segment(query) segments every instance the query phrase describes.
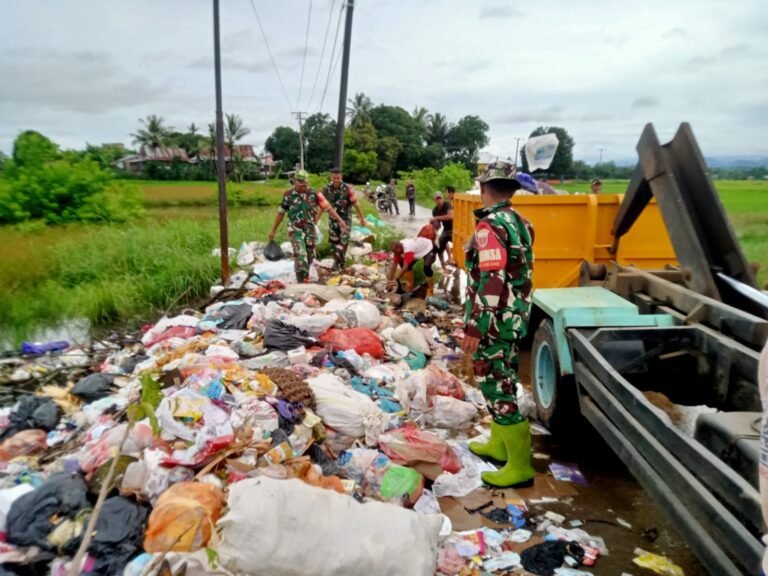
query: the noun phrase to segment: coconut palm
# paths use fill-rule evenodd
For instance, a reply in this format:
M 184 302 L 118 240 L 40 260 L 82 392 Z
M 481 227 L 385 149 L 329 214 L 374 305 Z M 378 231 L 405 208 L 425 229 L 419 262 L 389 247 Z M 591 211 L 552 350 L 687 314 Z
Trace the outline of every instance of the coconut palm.
M 428 119 L 427 138 L 428 144 L 438 143 L 444 145 L 447 139 L 448 132 L 450 127 L 446 117 L 440 113 L 435 113 L 434 115 L 430 115 Z
M 354 97 L 348 100 L 350 105 L 347 109 L 347 114 L 350 118 L 350 128 L 357 128 L 363 125 L 370 120 L 370 113 L 373 107 L 373 104 L 370 98 L 363 93 L 357 93 Z
M 413 118 L 423 130 L 426 134 L 428 127 L 430 116 L 428 111 L 425 107 L 421 107 L 415 106 L 412 115 Z
M 140 119 L 142 126 L 136 133 L 130 134 L 134 138 L 133 143 L 148 147 L 153 150 L 166 146 L 169 140 L 170 134 L 173 130 L 171 127 L 164 125 L 164 120 L 161 116 L 154 115 L 149 115 L 144 119 Z
M 225 141 L 230 150 L 231 160 L 231 170 L 233 178 L 239 182 L 241 177 L 240 170 L 241 158 L 239 148 L 236 148 L 238 142 L 250 133 L 250 129 L 245 127 L 242 119 L 236 114 L 227 114 L 225 125 Z

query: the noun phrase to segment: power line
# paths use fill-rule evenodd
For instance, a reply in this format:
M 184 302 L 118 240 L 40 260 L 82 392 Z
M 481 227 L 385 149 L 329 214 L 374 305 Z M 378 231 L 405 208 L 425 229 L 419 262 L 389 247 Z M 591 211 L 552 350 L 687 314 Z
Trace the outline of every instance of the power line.
M 309 108 L 315 94 L 320 73 L 327 45 L 328 36 L 332 19 L 335 0 L 331 0 L 331 6 L 329 10 L 327 25 L 320 57 L 317 68 L 310 97 L 306 107 Z
M 327 92 L 331 76 L 333 64 L 333 55 L 336 50 L 337 43 L 341 22 L 343 13 L 347 3 L 343 0 L 341 6 L 338 19 L 337 24 L 333 46 L 331 52 L 331 56 L 329 63 L 328 73 L 320 104 L 318 111 L 322 110 L 322 109 Z
M 305 38 L 305 44 L 302 64 L 301 75 L 297 99 L 296 101 L 298 107 L 300 105 L 301 95 L 302 90 L 307 56 L 309 35 L 312 11 L 312 0 L 310 0 Z
M 293 110 L 293 105 L 292 105 L 278 68 L 260 19 L 257 10 L 254 0 L 250 0 L 250 3 L 266 46 L 269 55 L 274 69 L 278 78 L 282 91 L 289 108 L 289 112 Z

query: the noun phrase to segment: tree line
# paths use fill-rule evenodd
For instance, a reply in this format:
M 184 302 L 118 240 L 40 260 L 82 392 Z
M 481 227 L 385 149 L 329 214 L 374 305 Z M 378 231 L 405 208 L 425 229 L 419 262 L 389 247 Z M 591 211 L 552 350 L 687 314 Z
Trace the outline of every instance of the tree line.
M 425 107 L 417 107 L 410 113 L 401 107 L 382 104 L 375 105 L 369 97 L 359 92 L 349 102 L 344 140 L 344 173 L 350 181 L 361 182 L 373 179 L 385 179 L 396 177 L 398 173 L 426 168 L 440 169 L 448 163 L 460 163 L 475 174 L 479 151 L 488 144 L 489 125 L 478 116 L 466 115 L 453 124 L 442 113 L 430 113 Z M 337 122 L 327 114 L 316 113 L 308 117 L 303 126 L 305 165 L 310 172 L 323 172 L 331 169 Z M 265 149 L 286 166 L 292 167 L 299 161 L 300 147 L 300 134 L 294 127 L 278 126 L 266 140 Z

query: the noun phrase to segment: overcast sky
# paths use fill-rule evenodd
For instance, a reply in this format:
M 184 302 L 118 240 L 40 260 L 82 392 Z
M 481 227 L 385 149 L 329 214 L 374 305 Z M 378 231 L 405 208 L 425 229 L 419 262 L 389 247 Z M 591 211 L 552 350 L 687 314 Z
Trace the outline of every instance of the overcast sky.
M 645 123 L 653 121 L 663 140 L 671 136 L 681 121 L 690 121 L 705 155 L 768 155 L 768 0 L 646 0 L 637 3 L 612 0 L 539 0 L 532 2 L 493 0 L 357 0 L 354 15 L 349 95 L 363 91 L 376 103 L 399 105 L 410 111 L 417 105 L 446 114 L 452 122 L 467 114 L 479 114 L 490 126 L 490 151 L 504 155 L 514 153 L 515 137 L 526 136 L 539 125 L 563 125 L 576 139 L 575 157 L 594 163 L 603 147 L 605 160 L 625 160 L 635 157 L 634 147 Z M 212 56 L 212 13 L 210 0 L 0 0 L 0 149 L 9 152 L 15 135 L 23 129 L 38 129 L 65 147 L 82 147 L 84 143 L 129 142 L 140 118 L 155 112 L 179 130 L 193 122 L 202 127 L 213 120 L 215 107 Z M 293 125 L 290 109 L 316 112 L 320 105 L 341 0 L 313 0 L 309 47 L 301 100 L 297 105 L 310 0 L 254 0 L 291 103 L 287 103 L 268 55 L 249 0 L 221 0 L 224 110 L 240 114 L 252 132 L 247 141 L 260 148 L 276 125 Z M 337 115 L 339 68 L 332 77 L 321 111 Z M 331 27 L 314 97 L 310 100 L 330 14 Z

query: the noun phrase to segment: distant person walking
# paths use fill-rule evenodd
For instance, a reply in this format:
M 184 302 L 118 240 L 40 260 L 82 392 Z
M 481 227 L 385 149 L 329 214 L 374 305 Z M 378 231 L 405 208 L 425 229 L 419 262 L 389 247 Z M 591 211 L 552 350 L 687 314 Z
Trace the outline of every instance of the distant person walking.
M 389 184 L 387 186 L 386 190 L 389 201 L 389 213 L 392 214 L 394 210 L 397 215 L 399 215 L 399 207 L 397 197 L 397 183 L 395 179 L 391 179 Z
M 409 204 L 409 216 L 415 216 L 416 190 L 413 181 L 409 180 L 406 186 L 406 198 Z

